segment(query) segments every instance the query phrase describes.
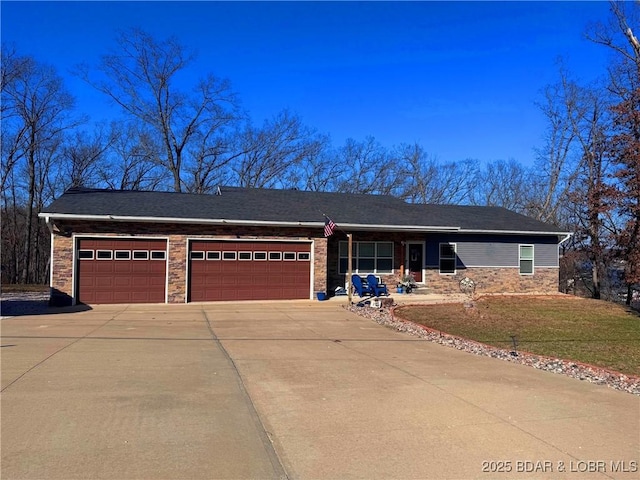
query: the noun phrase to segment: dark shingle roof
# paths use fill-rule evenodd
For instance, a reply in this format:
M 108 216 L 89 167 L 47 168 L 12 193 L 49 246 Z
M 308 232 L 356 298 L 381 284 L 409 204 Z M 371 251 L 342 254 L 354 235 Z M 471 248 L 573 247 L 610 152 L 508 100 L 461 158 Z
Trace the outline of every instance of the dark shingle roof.
M 221 220 L 249 222 L 298 223 L 324 223 L 323 213 L 327 215 L 339 225 L 379 226 L 388 230 L 406 227 L 422 227 L 426 230 L 436 228 L 458 228 L 462 230 L 471 230 L 548 233 L 555 234 L 562 233 L 558 228 L 498 207 L 408 204 L 400 199 L 391 196 L 267 189 L 251 189 L 235 187 L 222 187 L 219 195 L 205 195 L 180 193 L 83 189 L 70 189 L 41 212 L 43 216 L 60 217 L 71 216 L 138 217 L 143 219 L 208 221 Z

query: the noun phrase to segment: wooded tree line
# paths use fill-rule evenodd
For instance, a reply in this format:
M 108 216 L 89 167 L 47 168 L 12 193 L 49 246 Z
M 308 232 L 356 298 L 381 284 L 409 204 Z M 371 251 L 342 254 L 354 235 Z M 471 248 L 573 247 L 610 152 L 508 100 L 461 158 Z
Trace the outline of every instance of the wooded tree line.
M 180 78 L 197 63 L 192 51 L 174 38 L 158 39 L 137 28 L 118 34 L 112 52 L 103 55 L 96 66 L 79 65 L 74 73 L 119 106 L 123 115 L 109 123 L 96 124 L 77 113 L 73 96 L 53 65 L 20 53 L 17 46 L 3 44 L 1 69 L 2 161 L 2 281 L 10 283 L 46 283 L 48 279 L 49 233 L 36 214 L 69 187 L 88 187 L 210 193 L 220 185 L 395 195 L 409 202 L 503 206 L 576 233 L 565 245 L 563 274 L 599 299 L 613 266 L 618 266 L 628 290 L 640 280 L 640 46 L 636 34 L 640 29 L 640 4 L 612 2 L 609 22 L 590 27 L 587 36 L 612 52 L 610 65 L 599 82 L 584 86 L 571 78 L 571 73 L 560 66 L 557 84 L 545 86 L 537 104 L 548 122 L 544 143 L 537 148 L 535 165 L 526 166 L 512 159 L 481 164 L 473 159 L 441 160 L 417 142 L 384 147 L 372 137 L 348 140 L 335 146 L 329 137 L 306 125 L 297 114 L 285 109 L 258 125 L 241 109 L 239 97 L 228 81 L 210 73 L 186 89 Z

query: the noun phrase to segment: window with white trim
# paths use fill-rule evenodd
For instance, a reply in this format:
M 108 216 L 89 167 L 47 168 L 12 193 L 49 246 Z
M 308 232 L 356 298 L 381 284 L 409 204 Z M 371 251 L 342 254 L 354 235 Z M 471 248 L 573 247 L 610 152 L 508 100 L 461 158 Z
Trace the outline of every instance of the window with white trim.
M 88 260 L 92 260 L 94 257 L 94 251 L 92 250 L 79 250 L 78 253 L 78 257 L 79 259 Z
M 205 252 L 203 251 L 192 251 L 191 250 L 190 255 L 191 260 L 204 260 L 205 256 Z
M 265 251 L 255 251 L 257 252 L 253 252 L 254 261 L 266 261 L 267 259 L 267 252 Z
M 127 250 L 116 250 L 115 253 L 115 259 L 118 260 L 130 260 L 131 258 L 131 251 Z
M 353 273 L 362 274 L 377 273 L 388 274 L 393 273 L 393 242 L 353 242 L 352 247 L 352 269 Z M 339 273 L 343 274 L 347 273 L 348 268 L 348 242 L 340 242 L 339 247 Z
M 207 251 L 206 254 L 206 259 L 209 260 L 220 260 L 221 258 L 221 252 L 219 251 Z
M 237 252 L 235 251 L 224 251 L 222 252 L 223 258 L 222 256 L 223 260 L 228 261 L 233 260 L 233 261 L 237 260 Z
M 252 260 L 252 252 L 248 251 L 242 251 L 238 252 L 238 259 L 242 261 L 248 261 Z
M 454 243 L 439 243 L 439 274 L 456 274 L 456 251 L 457 245 Z
M 282 258 L 282 252 L 276 251 L 270 251 L 269 254 L 269 260 L 272 261 L 280 261 Z
M 284 252 L 283 255 L 283 260 L 286 261 L 295 261 L 297 257 L 296 252 Z
M 97 250 L 96 253 L 96 259 L 101 260 L 111 260 L 113 256 L 113 252 L 110 250 Z
M 534 271 L 534 245 L 519 245 L 519 273 L 522 275 L 533 275 Z
M 166 258 L 166 251 L 151 251 L 151 259 L 154 260 L 165 260 Z
M 143 250 L 134 250 L 133 253 L 133 259 L 136 260 L 148 260 L 149 258 L 149 251 Z

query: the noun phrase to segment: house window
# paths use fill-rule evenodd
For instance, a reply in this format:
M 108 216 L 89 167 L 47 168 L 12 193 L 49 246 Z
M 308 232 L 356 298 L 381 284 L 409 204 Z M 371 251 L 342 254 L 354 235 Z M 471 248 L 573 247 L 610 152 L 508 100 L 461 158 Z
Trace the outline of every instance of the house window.
M 353 242 L 352 247 L 352 267 L 353 273 L 363 274 L 374 273 L 393 273 L 393 242 Z M 339 272 L 343 274 L 347 273 L 348 268 L 348 242 L 340 242 L 339 247 Z
M 521 275 L 532 275 L 534 272 L 534 245 L 519 245 L 519 269 Z
M 455 274 L 456 270 L 456 243 L 440 243 L 439 248 L 439 274 Z

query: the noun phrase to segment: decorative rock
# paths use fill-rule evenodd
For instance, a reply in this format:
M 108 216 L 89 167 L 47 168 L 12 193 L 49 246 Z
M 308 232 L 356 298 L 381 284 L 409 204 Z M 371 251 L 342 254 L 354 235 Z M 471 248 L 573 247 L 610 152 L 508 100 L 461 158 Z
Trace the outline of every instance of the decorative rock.
M 618 390 L 640 396 L 640 377 L 633 377 L 617 372 L 573 361 L 547 357 L 519 351 L 516 355 L 512 355 L 512 350 L 502 349 L 448 334 L 393 316 L 393 307 L 375 309 L 358 307 L 357 304 L 343 307 L 356 314 L 372 320 L 381 325 L 422 338 L 429 341 L 479 355 L 487 356 L 525 365 L 535 368 L 560 374 L 599 385 L 605 385 Z

